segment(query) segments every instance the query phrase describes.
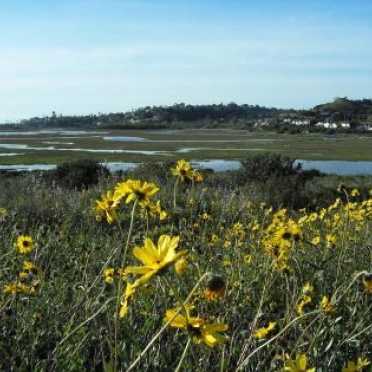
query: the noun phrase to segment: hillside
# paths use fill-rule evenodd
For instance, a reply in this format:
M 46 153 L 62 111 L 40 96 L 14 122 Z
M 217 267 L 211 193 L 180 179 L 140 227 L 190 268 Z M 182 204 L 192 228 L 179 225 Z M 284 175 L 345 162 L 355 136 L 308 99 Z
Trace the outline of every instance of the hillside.
M 337 98 L 332 102 L 318 105 L 309 110 L 302 110 L 271 108 L 255 105 L 230 103 L 226 104 L 192 105 L 181 103 L 170 106 L 148 106 L 125 112 L 74 116 L 67 116 L 53 112 L 51 116 L 29 118 L 21 122 L 22 128 L 38 129 L 48 127 L 67 128 L 65 127 L 86 128 L 139 129 L 158 129 L 188 127 L 207 127 L 211 128 L 228 127 L 251 129 L 256 128 L 258 123 L 274 126 L 293 122 L 292 118 L 305 119 L 309 124 L 320 121 L 349 122 L 355 127 L 360 124 L 372 124 L 372 99 L 352 100 L 345 98 Z M 19 127 L 19 124 L 2 125 L 2 129 Z

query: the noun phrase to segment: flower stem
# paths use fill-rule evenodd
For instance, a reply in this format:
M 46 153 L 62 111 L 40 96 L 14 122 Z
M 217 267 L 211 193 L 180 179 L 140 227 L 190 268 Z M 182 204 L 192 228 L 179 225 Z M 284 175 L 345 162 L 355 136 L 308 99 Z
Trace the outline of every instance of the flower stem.
M 114 320 L 114 366 L 113 370 L 116 372 L 117 371 L 118 353 L 118 337 L 120 325 L 119 322 L 119 314 L 122 285 L 122 281 L 120 277 L 117 291 L 115 311 Z M 135 200 L 132 210 L 131 215 L 130 223 L 128 231 L 126 243 L 124 249 L 121 260 L 121 268 L 123 269 L 125 265 L 127 253 L 131 237 L 133 230 L 133 226 L 135 211 L 137 204 L 137 200 Z
M 189 338 L 183 352 L 179 362 L 175 370 L 175 372 L 181 371 L 180 370 L 182 366 L 188 350 L 191 344 L 191 338 Z
M 178 177 L 175 182 L 174 187 L 173 194 L 174 192 L 173 197 L 173 204 L 174 212 L 176 211 L 177 205 L 177 194 L 179 179 L 179 177 Z

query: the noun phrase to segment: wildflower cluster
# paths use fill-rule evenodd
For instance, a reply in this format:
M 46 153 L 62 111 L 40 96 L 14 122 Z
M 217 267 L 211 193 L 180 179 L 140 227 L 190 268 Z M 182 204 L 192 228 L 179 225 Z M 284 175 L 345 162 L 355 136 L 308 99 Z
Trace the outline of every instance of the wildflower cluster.
M 23 268 L 16 277 L 15 281 L 9 284 L 5 284 L 3 288 L 3 294 L 15 294 L 32 295 L 37 293 L 40 287 L 42 275 L 43 273 L 40 267 L 39 267 L 34 263 L 30 261 L 23 261 Z M 25 254 L 30 253 L 33 249 L 33 240 L 31 236 L 23 236 L 19 236 L 15 244 L 14 244 L 20 254 Z
M 0 370 L 16 370 L 194 370 L 204 365 L 213 370 L 311 371 L 322 370 L 367 372 L 370 365 L 372 344 L 370 315 L 372 288 L 372 242 L 370 233 L 372 225 L 372 198 L 364 199 L 365 191 L 342 192 L 341 197 L 328 205 L 299 210 L 280 208 L 256 201 L 254 185 L 241 188 L 217 175 L 212 175 L 200 186 L 203 175 L 183 159 L 165 169 L 166 176 L 146 173 L 147 181 L 136 179 L 134 171 L 128 171 L 128 178 L 119 183 L 113 174 L 112 187 L 95 201 L 96 194 L 110 179 L 84 192 L 54 193 L 42 216 L 26 218 L 31 206 L 18 221 L 19 212 L 0 214 L 0 233 L 3 240 L 2 295 L 0 317 L 3 340 L 0 349 Z M 98 220 L 105 222 L 92 224 L 91 206 Z M 30 231 L 29 235 L 20 235 L 18 231 Z
M 146 217 L 151 216 L 158 215 L 162 221 L 167 215 L 160 205 L 160 200 L 155 203 L 152 200 L 155 195 L 159 192 L 159 188 L 153 183 L 143 182 L 139 180 L 134 180 L 130 179 L 126 181 L 118 183 L 115 187 L 114 191 L 109 191 L 104 195 L 103 195 L 101 200 L 96 201 L 96 205 L 93 209 L 96 214 L 97 220 L 101 220 L 102 216 L 106 219 L 108 223 L 111 223 L 118 218 L 118 210 L 121 203 L 128 204 L 135 202 L 140 206 L 142 212 Z
M 120 294 L 120 301 L 119 318 L 126 318 L 137 291 L 146 286 L 156 276 L 164 279 L 167 286 L 173 287 L 164 276 L 170 265 L 174 264 L 175 272 L 180 275 L 184 272 L 187 266 L 187 249 L 178 249 L 180 236 L 161 234 L 156 244 L 150 237 L 145 236 L 143 246 L 134 246 L 133 255 L 141 264 L 140 266 L 128 265 L 117 270 L 111 267 L 104 268 L 103 276 L 106 283 L 113 284 L 115 275 L 120 269 L 120 275 L 126 282 L 124 293 Z M 161 221 L 165 212 L 161 210 L 159 202 L 155 205 L 152 201 L 153 196 L 159 192 L 159 188 L 155 184 L 131 179 L 117 184 L 113 192 L 108 192 L 101 201 L 97 201 L 94 210 L 100 215 L 104 215 L 109 223 L 118 218 L 118 207 L 123 200 L 125 204 L 135 202 L 139 206 L 142 213 L 158 213 Z M 197 344 L 203 343 L 210 347 L 214 347 L 227 341 L 229 337 L 219 334 L 229 328 L 225 323 L 208 323 L 204 318 L 191 316 L 190 311 L 193 307 L 186 301 L 179 310 L 166 310 L 165 320 L 171 327 L 184 328 L 192 340 Z M 204 292 L 205 298 L 209 301 L 215 301 L 224 296 L 225 292 L 225 282 L 221 276 L 211 276 L 208 280 Z M 172 173 L 182 181 L 187 179 L 199 182 L 203 179 L 201 173 L 196 173 L 187 162 L 181 160 L 171 169 Z M 242 235 L 241 227 L 238 223 L 234 228 L 234 234 Z M 172 289 L 173 293 L 178 290 Z
M 290 272 L 291 269 L 288 263 L 291 248 L 303 239 L 303 233 L 301 228 L 297 222 L 290 218 L 287 218 L 286 214 L 287 212 L 285 208 L 273 214 L 271 223 L 266 227 L 262 241 L 263 247 L 265 251 L 272 259 L 273 267 L 282 272 Z
M 354 230 L 363 231 L 371 216 L 371 201 L 343 203 L 338 199 L 327 208 L 310 212 L 303 210 L 296 215 L 285 209 L 276 210 L 261 205 L 259 209 L 251 203 L 246 203 L 246 218 L 236 219 L 229 223 L 220 217 L 221 210 L 206 209 L 190 220 L 184 219 L 185 226 L 193 231 L 194 235 L 184 232 L 184 236 L 192 236 L 200 234 L 202 243 L 212 251 L 216 252 L 214 260 L 220 257 L 221 268 L 226 268 L 234 278 L 236 273 L 246 273 L 243 264 L 255 267 L 265 261 L 270 263 L 273 274 L 278 273 L 295 280 L 298 266 L 305 264 L 311 267 L 317 267 L 319 260 L 322 264 L 321 270 L 330 270 L 338 256 L 335 252 L 338 243 L 347 241 L 351 244 L 358 243 L 358 236 L 350 233 Z M 228 329 L 225 323 L 210 323 L 203 317 L 194 315 L 195 305 L 186 304 L 166 311 L 165 320 L 172 327 L 184 329 L 195 343 L 203 343 L 212 347 L 227 341 L 228 337 L 220 333 Z M 322 313 L 329 322 L 339 321 L 333 316 L 339 313 L 340 296 L 329 296 L 337 289 L 329 285 L 322 288 L 322 292 L 315 291 L 313 282 L 307 282 L 303 287 L 294 306 L 294 317 L 303 318 L 304 324 L 311 324 L 307 317 L 311 319 Z M 147 242 L 143 248 L 136 247 L 133 255 L 144 264 L 140 267 L 129 266 L 125 273 L 140 277 L 128 286 L 128 290 L 122 305 L 126 312 L 137 288 L 156 274 L 163 272 L 161 259 L 153 260 L 148 257 L 156 257 L 153 243 Z M 226 295 L 226 283 L 222 275 L 215 275 L 209 278 L 201 294 L 208 303 L 223 299 Z M 277 332 L 285 332 L 285 324 L 278 318 L 278 314 L 272 313 L 273 320 L 252 332 L 252 337 L 258 340 L 274 338 Z M 294 360 L 287 355 L 284 359 L 284 370 L 289 371 L 315 371 L 315 367 L 308 367 L 308 355 L 298 354 Z M 364 293 L 369 294 L 372 282 L 368 273 L 361 277 Z M 176 257 L 173 252 L 169 257 L 173 257 L 172 262 L 179 261 L 186 265 L 185 257 Z M 231 290 L 232 294 L 238 288 L 242 288 L 241 283 L 234 281 Z M 190 168 L 186 167 L 181 177 L 191 176 Z M 194 262 L 200 258 L 200 252 L 194 252 Z M 180 178 L 179 169 L 171 171 Z M 309 279 L 314 277 L 308 274 Z

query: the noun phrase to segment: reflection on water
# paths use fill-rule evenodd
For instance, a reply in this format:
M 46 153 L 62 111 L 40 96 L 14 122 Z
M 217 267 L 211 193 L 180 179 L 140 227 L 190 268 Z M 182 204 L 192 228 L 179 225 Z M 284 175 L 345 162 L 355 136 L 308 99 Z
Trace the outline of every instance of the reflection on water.
M 25 165 L 21 164 L 19 165 L 0 165 L 0 170 L 19 171 L 26 171 L 45 170 L 51 170 L 56 168 L 56 164 L 39 164 Z
M 372 175 L 372 162 L 344 161 L 320 161 L 298 160 L 302 165 L 303 169 L 307 170 L 312 169 L 317 169 L 322 172 L 329 174 L 346 175 Z M 197 160 L 191 161 L 193 167 L 203 169 L 211 169 L 216 172 L 232 170 L 238 170 L 241 166 L 239 160 L 207 160 L 201 161 Z M 0 170 L 13 170 L 11 171 L 24 170 L 28 171 L 37 170 L 48 170 L 56 168 L 56 165 L 52 164 L 35 164 L 31 165 L 0 165 Z M 125 170 L 134 168 L 141 163 L 117 162 L 102 163 L 112 171 Z
M 194 151 L 221 151 L 221 150 L 220 148 L 214 148 L 202 147 L 196 148 L 198 147 L 195 147 L 191 148 L 183 148 L 176 151 L 174 152 L 181 153 L 188 153 Z M 265 151 L 265 149 L 259 148 L 223 148 L 222 151 L 241 151 L 239 152 L 246 151 L 248 152 L 253 151 Z
M 47 134 L 60 135 L 58 134 L 67 135 L 76 135 L 80 136 L 89 135 L 96 134 L 94 135 L 106 134 L 109 132 L 96 131 L 92 131 L 76 130 L 50 129 L 50 130 L 28 131 L 0 131 L 0 136 L 17 136 L 21 135 L 26 136 L 33 136 Z
M 105 140 L 111 141 L 126 142 L 151 142 L 151 140 L 147 140 L 147 139 L 143 137 L 125 136 L 106 136 L 102 138 Z
M 28 145 L 18 144 L 1 144 L 0 142 L 0 148 L 9 149 L 27 149 L 29 148 Z
M 241 166 L 240 161 L 236 160 L 207 160 L 205 161 L 193 161 L 191 162 L 193 167 L 197 168 L 206 169 L 211 169 L 217 172 L 222 171 L 232 170 L 236 170 L 240 169 Z
M 329 174 L 344 175 L 372 175 L 372 162 L 368 161 L 322 161 L 298 160 L 298 162 L 302 164 L 303 169 L 307 170 L 310 169 L 317 169 L 322 172 Z
M 133 163 L 127 162 L 129 163 L 117 162 L 110 162 L 106 163 L 103 163 L 104 166 L 108 166 L 106 167 L 111 171 L 123 171 L 133 169 L 137 167 L 140 163 Z
M 107 141 L 115 142 L 135 142 L 158 143 L 226 143 L 226 140 L 194 139 L 190 140 L 182 139 L 149 139 L 142 137 L 115 136 L 106 136 L 102 138 Z M 274 142 L 276 139 L 254 139 L 248 138 L 245 142 L 265 143 L 270 142 Z M 227 143 L 241 143 L 245 141 L 243 139 L 233 140 L 235 139 L 230 139 Z M 233 150 L 239 150 L 238 148 Z
M 221 171 L 239 169 L 241 163 L 237 160 L 209 160 L 205 161 L 192 161 L 193 167 L 203 169 L 211 169 L 217 172 Z M 0 165 L 0 170 L 24 171 L 43 170 L 50 170 L 56 168 L 56 164 L 35 164 L 31 165 Z M 106 163 L 102 163 L 102 165 L 107 166 L 109 170 L 113 171 L 133 169 L 141 163 L 119 162 L 108 162 Z
M 43 141 L 42 143 L 46 144 L 55 145 L 74 145 L 74 143 L 72 142 L 67 142 L 51 141 Z
M 35 150 L 40 151 L 65 151 L 78 152 L 101 153 L 127 153 L 147 155 L 153 155 L 158 154 L 165 155 L 169 152 L 165 151 L 145 150 L 134 150 L 112 149 L 113 150 L 107 149 L 100 149 L 78 148 L 59 148 L 54 146 L 42 147 L 36 147 L 23 144 L 4 144 L 0 143 L 0 148 L 9 149 Z

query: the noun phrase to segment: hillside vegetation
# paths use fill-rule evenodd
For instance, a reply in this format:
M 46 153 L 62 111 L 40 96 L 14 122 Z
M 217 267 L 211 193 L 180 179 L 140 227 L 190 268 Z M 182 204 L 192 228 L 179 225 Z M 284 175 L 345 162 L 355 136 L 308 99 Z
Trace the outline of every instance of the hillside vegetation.
M 321 121 L 347 122 L 351 124 L 351 129 L 355 129 L 362 124 L 372 124 L 372 99 L 350 100 L 346 98 L 336 98 L 333 102 L 315 106 L 312 110 L 300 110 L 271 108 L 255 105 L 230 103 L 226 104 L 195 105 L 180 103 L 169 106 L 147 106 L 124 112 L 75 116 L 67 116 L 53 112 L 51 116 L 30 118 L 24 120 L 18 125 L 11 124 L 3 125 L 3 128 L 51 128 L 55 127 L 60 128 L 66 127 L 89 128 L 134 129 L 150 129 L 179 128 L 212 127 L 216 128 L 225 127 L 254 129 L 256 124 L 263 121 L 276 130 L 278 125 L 285 125 L 286 120 L 307 120 L 311 125 Z

